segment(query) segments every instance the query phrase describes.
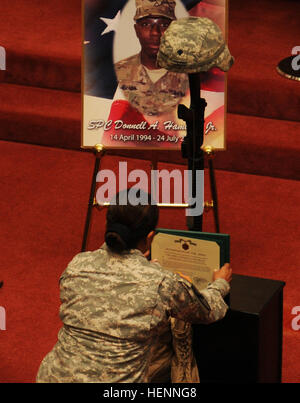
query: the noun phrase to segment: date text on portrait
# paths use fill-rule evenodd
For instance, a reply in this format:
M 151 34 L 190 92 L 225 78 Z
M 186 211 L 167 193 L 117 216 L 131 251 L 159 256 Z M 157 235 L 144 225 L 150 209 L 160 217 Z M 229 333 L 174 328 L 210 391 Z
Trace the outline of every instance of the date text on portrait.
M 173 135 L 167 135 L 159 134 L 155 135 L 147 134 L 113 134 L 109 137 L 111 137 L 111 141 L 121 141 L 126 142 L 130 141 L 139 142 L 153 142 L 151 141 L 160 142 L 171 142 L 176 144 L 178 142 L 182 141 L 182 139 Z

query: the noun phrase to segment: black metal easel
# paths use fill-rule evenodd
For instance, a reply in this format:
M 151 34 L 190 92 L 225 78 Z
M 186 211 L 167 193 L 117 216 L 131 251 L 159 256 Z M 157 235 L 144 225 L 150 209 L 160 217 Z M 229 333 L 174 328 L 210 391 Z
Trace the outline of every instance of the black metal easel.
M 201 85 L 200 73 L 194 73 L 192 74 L 188 74 L 189 80 L 191 104 L 189 109 L 184 105 L 178 105 L 178 117 L 186 122 L 187 128 L 187 134 L 183 141 L 181 150 L 183 158 L 188 158 L 188 169 L 192 171 L 192 197 L 196 198 L 196 170 L 204 170 L 204 158 L 205 152 L 202 148 L 204 137 L 204 117 L 207 104 L 205 99 L 200 97 Z M 207 204 L 206 208 L 213 208 L 215 221 L 216 232 L 219 233 L 219 222 L 217 204 L 217 195 L 216 184 L 212 160 L 213 154 L 212 148 L 207 148 L 206 153 L 208 156 L 208 163 L 211 189 L 213 200 L 211 204 Z M 199 215 L 201 216 L 189 217 L 187 223 L 189 230 L 202 231 L 203 215 Z

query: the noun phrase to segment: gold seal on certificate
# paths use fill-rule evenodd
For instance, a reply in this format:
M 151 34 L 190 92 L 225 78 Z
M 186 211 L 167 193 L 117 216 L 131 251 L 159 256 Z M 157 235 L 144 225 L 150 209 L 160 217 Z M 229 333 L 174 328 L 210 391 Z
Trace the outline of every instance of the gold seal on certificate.
M 199 289 L 205 288 L 209 282 L 213 280 L 213 272 L 227 262 L 229 262 L 230 238 L 228 234 L 219 234 L 190 231 L 180 231 L 164 229 L 157 229 L 157 232 L 152 243 L 151 250 L 151 259 L 157 259 L 161 266 L 168 270 L 188 276 L 192 281 L 195 286 Z

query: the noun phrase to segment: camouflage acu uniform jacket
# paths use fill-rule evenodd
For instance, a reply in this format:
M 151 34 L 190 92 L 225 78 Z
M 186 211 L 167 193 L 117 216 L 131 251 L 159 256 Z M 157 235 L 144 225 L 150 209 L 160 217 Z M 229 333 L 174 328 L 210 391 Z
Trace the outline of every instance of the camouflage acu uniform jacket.
M 130 382 L 151 382 L 151 366 L 156 346 L 170 343 L 170 316 L 194 323 L 210 323 L 224 317 L 227 307 L 222 298 L 229 290 L 229 284 L 224 280 L 217 280 L 199 293 L 189 282 L 149 261 L 137 250 L 132 250 L 128 253 L 120 255 L 111 253 L 105 244 L 98 250 L 79 254 L 74 257 L 62 275 L 60 281 L 60 294 L 61 300 L 60 315 L 63 325 L 58 335 L 58 340 L 51 352 L 47 354 L 40 366 L 36 382 Z M 203 297 L 209 306 L 208 308 L 200 302 Z M 168 355 L 167 348 L 162 353 Z
M 144 115 L 156 116 L 167 112 L 175 107 L 185 95 L 189 85 L 187 74 L 181 73 L 167 72 L 159 80 L 153 83 L 149 77 L 146 69 L 141 63 L 140 54 L 138 54 L 122 60 L 115 64 L 115 69 L 120 88 L 129 102 Z

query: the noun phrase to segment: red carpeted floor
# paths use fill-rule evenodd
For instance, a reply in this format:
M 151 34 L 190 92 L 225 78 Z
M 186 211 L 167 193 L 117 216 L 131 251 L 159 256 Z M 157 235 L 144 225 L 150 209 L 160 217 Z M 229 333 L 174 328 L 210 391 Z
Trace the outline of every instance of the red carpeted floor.
M 33 382 L 41 359 L 55 342 L 60 323 L 58 318 L 59 300 L 58 278 L 70 259 L 80 250 L 94 160 L 92 154 L 80 150 L 80 26 L 80 0 L 59 1 L 53 0 L 50 7 L 35 0 L 29 0 L 23 4 L 14 0 L 2 0 L 1 7 L 4 17 L 0 27 L 1 46 L 7 49 L 7 72 L 1 72 L 0 93 L 0 151 L 1 227 L 0 279 L 5 281 L 0 293 L 0 305 L 6 309 L 6 331 L 0 331 L 0 382 Z M 300 305 L 299 289 L 300 235 L 299 217 L 300 191 L 299 135 L 300 83 L 288 80 L 278 75 L 275 68 L 278 61 L 288 56 L 299 38 L 300 30 L 296 16 L 300 14 L 300 2 L 293 0 L 262 0 L 255 2 L 229 0 L 229 46 L 237 61 L 228 75 L 228 106 L 227 151 L 217 154 L 215 161 L 220 209 L 221 232 L 231 234 L 231 261 L 235 273 L 286 281 L 284 295 L 283 382 L 300 382 L 300 332 L 292 329 L 292 308 Z M 102 243 L 105 211 L 94 210 L 88 249 L 95 249 Z M 161 210 L 159 226 L 171 228 L 186 228 L 184 211 Z M 128 160 L 130 169 L 150 167 L 149 156 L 140 152 Z M 174 163 L 183 163 L 178 153 L 174 153 L 168 162 L 165 154 L 160 153 L 161 167 L 175 168 Z M 119 161 L 125 159 L 115 155 L 105 157 L 102 166 L 117 171 Z M 214 232 L 212 212 L 204 215 L 204 230 Z M 208 180 L 206 180 L 206 200 L 210 198 Z
M 56 333 L 60 326 L 58 315 L 59 302 L 58 285 L 59 276 L 73 255 L 80 251 L 93 162 L 92 156 L 85 153 L 5 142 L 1 142 L 1 209 L 3 217 L 0 233 L 2 238 L 1 265 L 1 277 L 5 282 L 1 295 L 1 305 L 7 309 L 7 330 L 0 332 L 1 346 L 0 382 L 32 382 L 40 361 L 56 340 Z M 221 224 L 221 231 L 231 235 L 231 260 L 235 273 L 286 281 L 284 304 L 283 382 L 299 382 L 300 351 L 297 342 L 299 334 L 291 329 L 291 308 L 299 303 L 298 286 L 300 282 L 298 266 L 300 245 L 299 234 L 300 183 L 296 181 L 221 171 L 217 171 Z M 96 249 L 103 241 L 103 234 L 105 211 L 94 210 L 88 249 Z M 185 218 L 183 212 L 170 212 L 162 211 L 159 226 L 171 228 L 185 228 Z M 103 168 L 111 167 L 117 170 L 119 158 L 108 157 L 103 160 Z M 214 231 L 213 216 L 209 213 L 204 216 L 204 230 Z M 145 168 L 145 162 L 131 159 L 128 166 L 129 171 L 135 168 Z M 206 196 L 210 194 L 206 180 Z

